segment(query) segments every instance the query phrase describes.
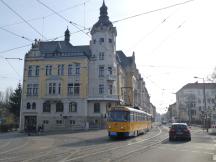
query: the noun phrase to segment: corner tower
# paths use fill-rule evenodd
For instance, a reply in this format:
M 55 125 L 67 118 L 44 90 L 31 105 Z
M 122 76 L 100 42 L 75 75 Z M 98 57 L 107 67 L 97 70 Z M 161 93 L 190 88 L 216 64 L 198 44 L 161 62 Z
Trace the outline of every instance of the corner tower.
M 117 89 L 117 71 L 116 48 L 116 39 L 117 33 L 116 29 L 113 25 L 108 16 L 107 7 L 104 1 L 100 9 L 100 14 L 99 19 L 93 26 L 91 30 L 91 36 L 90 47 L 92 56 L 89 63 L 89 97 L 88 101 L 90 112 L 94 112 L 95 108 L 96 108 L 98 112 L 98 106 L 100 109 L 99 117 L 106 114 L 106 110 L 112 105 L 116 104 L 118 102 Z

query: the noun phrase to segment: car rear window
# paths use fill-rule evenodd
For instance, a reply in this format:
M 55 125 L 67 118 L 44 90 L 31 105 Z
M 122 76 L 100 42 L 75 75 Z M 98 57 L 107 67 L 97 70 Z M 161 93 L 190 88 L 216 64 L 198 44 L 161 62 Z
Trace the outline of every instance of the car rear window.
M 178 124 L 179 125 L 172 125 L 172 128 L 177 129 L 186 129 L 188 127 L 186 125 L 182 125 Z

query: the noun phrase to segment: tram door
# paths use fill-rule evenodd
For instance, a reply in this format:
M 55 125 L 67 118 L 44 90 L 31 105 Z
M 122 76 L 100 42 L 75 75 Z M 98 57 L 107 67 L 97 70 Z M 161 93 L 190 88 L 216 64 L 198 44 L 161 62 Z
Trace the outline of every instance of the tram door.
M 35 116 L 25 116 L 25 125 L 24 123 L 25 127 L 25 131 L 32 131 L 32 132 L 36 131 L 37 125 L 37 117 Z

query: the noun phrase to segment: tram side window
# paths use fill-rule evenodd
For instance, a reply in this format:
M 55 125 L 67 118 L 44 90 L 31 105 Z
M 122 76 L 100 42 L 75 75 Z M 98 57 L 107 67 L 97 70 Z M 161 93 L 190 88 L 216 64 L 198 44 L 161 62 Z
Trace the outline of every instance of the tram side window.
M 144 119 L 146 122 L 146 114 L 144 114 Z
M 137 121 L 137 113 L 135 113 L 135 121 Z
M 132 111 L 130 114 L 130 121 L 134 121 L 134 113 Z

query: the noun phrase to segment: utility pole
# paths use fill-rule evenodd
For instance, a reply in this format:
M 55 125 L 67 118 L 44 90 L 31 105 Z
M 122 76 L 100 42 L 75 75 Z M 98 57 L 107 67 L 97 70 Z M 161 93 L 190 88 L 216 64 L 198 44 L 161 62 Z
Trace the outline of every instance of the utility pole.
M 205 93 L 206 89 L 205 84 L 205 80 L 206 79 L 195 76 L 194 78 L 198 79 L 202 79 L 203 81 L 203 98 L 204 102 L 203 100 L 204 104 L 204 111 L 203 126 L 203 130 L 205 126 L 206 128 L 208 133 L 207 117 L 208 114 L 207 113 L 206 98 L 206 91 Z

